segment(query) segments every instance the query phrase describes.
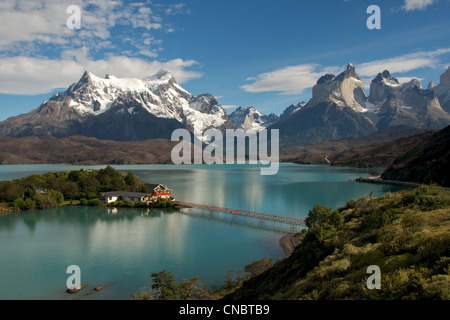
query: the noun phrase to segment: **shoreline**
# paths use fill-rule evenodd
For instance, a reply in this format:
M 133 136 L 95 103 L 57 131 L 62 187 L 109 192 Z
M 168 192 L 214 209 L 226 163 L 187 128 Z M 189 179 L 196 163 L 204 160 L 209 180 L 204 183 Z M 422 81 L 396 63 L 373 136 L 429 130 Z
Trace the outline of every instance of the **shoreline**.
M 281 237 L 279 241 L 279 244 L 286 256 L 286 258 L 289 257 L 300 242 L 299 238 L 296 235 L 299 233 L 290 233 Z

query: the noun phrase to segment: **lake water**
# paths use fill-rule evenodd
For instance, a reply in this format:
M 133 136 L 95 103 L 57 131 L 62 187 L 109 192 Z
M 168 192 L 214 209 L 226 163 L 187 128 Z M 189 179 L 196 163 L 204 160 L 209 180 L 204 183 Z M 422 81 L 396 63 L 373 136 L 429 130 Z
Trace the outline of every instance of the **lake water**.
M 150 273 L 164 270 L 173 272 L 178 280 L 199 276 L 203 282 L 212 286 L 222 285 L 228 270 L 242 270 L 246 264 L 265 256 L 275 259 L 284 257 L 278 241 L 285 232 L 279 230 L 284 226 L 270 223 L 261 226 L 258 219 L 238 217 L 235 221 L 230 214 L 212 214 L 198 209 L 172 210 L 119 209 L 114 211 L 106 208 L 82 207 L 77 206 L 28 211 L 0 218 L 0 299 L 127 299 L 138 289 L 151 286 Z M 379 195 L 400 189 L 394 186 L 359 183 L 352 181 L 359 176 L 368 177 L 377 170 L 282 164 L 276 176 L 261 176 L 259 166 L 239 165 L 191 166 L 147 165 L 113 166 L 119 170 L 134 173 L 148 183 L 163 183 L 173 190 L 173 195 L 177 200 L 304 219 L 309 209 L 319 202 L 324 205 L 333 208 L 345 205 L 348 200 L 370 194 Z M 31 165 L 0 165 L 0 180 L 10 180 L 38 173 L 92 168 L 97 170 L 105 166 Z M 66 270 L 69 265 L 78 265 L 81 269 L 81 282 L 89 286 L 73 296 L 65 293 L 67 276 Z M 87 295 L 95 286 L 107 285 L 102 291 Z

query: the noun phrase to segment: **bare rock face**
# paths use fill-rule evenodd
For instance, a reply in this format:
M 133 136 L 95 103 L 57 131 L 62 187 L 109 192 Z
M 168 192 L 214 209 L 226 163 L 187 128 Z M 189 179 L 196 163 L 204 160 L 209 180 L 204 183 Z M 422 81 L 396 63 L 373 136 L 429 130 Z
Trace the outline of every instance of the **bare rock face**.
M 440 76 L 440 81 L 439 85 L 434 87 L 429 90 L 431 90 L 436 93 L 436 94 L 443 109 L 449 113 L 450 113 L 450 65 L 447 70 Z
M 370 96 L 367 95 L 353 65 L 348 63 L 347 69 L 337 76 L 331 74 L 327 74 L 321 77 L 313 88 L 313 97 L 307 104 L 298 111 L 286 118 L 282 118 L 272 128 L 279 129 L 282 146 L 305 145 L 319 141 L 340 139 L 350 137 L 357 138 L 376 131 L 397 126 L 406 126 L 423 129 L 441 129 L 450 124 L 450 114 L 444 110 L 445 105 L 441 105 L 443 100 L 450 102 L 448 95 L 450 91 L 450 85 L 446 85 L 450 74 L 449 70 L 441 78 L 442 85 L 425 90 L 418 79 L 412 79 L 409 83 L 402 84 L 386 70 L 380 73 L 372 80 L 370 88 Z
M 344 138 L 365 136 L 376 131 L 374 123 L 366 115 L 366 110 L 364 106 L 367 100 L 367 95 L 364 89 L 363 84 L 356 72 L 354 65 L 348 64 L 347 69 L 337 76 L 331 74 L 327 74 L 321 77 L 313 88 L 313 97 L 307 104 L 288 117 L 281 120 L 268 129 L 280 129 L 280 139 L 282 147 L 301 145 L 306 145 L 320 141 L 335 140 Z
M 432 81 L 430 81 L 427 87 L 428 90 L 430 90 L 436 87 L 436 84 Z
M 331 101 L 342 107 L 349 107 L 355 111 L 360 112 L 364 111 L 364 105 L 367 99 L 367 95 L 364 89 L 362 82 L 356 73 L 354 64 L 348 64 L 347 69 L 337 76 L 331 74 L 327 74 L 321 77 L 313 88 L 313 96 L 312 98 L 305 107 L 306 108 L 316 105 L 321 102 L 326 101 Z
M 401 86 L 397 79 L 391 76 L 388 70 L 384 70 L 383 72 L 378 74 L 372 81 L 370 87 L 369 103 L 377 104 L 383 102 L 393 91 Z
M 440 85 L 450 85 L 450 66 L 449 66 L 445 73 L 443 73 L 440 77 Z

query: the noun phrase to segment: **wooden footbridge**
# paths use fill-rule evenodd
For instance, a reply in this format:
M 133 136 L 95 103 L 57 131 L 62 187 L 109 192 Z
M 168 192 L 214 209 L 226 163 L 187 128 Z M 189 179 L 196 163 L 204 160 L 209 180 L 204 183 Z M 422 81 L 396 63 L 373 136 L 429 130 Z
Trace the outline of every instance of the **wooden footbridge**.
M 305 225 L 305 221 L 300 219 L 265 214 L 242 210 L 225 208 L 221 207 L 213 206 L 191 203 L 176 201 L 175 203 L 180 206 L 203 209 L 221 212 L 228 213 L 234 215 L 238 215 L 250 217 L 257 218 L 263 221 L 267 221 L 278 222 L 282 223 L 291 224 L 292 227 Z

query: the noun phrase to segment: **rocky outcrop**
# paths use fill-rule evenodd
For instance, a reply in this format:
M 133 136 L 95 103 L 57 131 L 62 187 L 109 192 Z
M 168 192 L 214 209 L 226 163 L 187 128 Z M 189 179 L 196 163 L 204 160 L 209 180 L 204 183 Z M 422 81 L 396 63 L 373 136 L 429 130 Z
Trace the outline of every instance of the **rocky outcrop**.
M 366 110 L 363 106 L 367 100 L 367 96 L 364 90 L 362 82 L 356 73 L 355 68 L 352 64 L 349 64 L 346 70 L 337 76 L 330 74 L 325 75 L 319 79 L 313 89 L 313 97 L 305 106 L 288 117 L 279 121 L 268 129 L 280 129 L 280 142 L 282 147 L 286 147 L 298 145 L 307 145 L 319 141 L 336 140 L 351 137 L 361 137 L 372 133 L 377 130 L 372 120 L 366 116 Z
M 438 86 L 434 86 L 431 90 L 436 93 L 439 99 L 441 105 L 443 109 L 450 113 L 450 65 L 447 70 L 442 74 L 440 78 L 440 82 Z

